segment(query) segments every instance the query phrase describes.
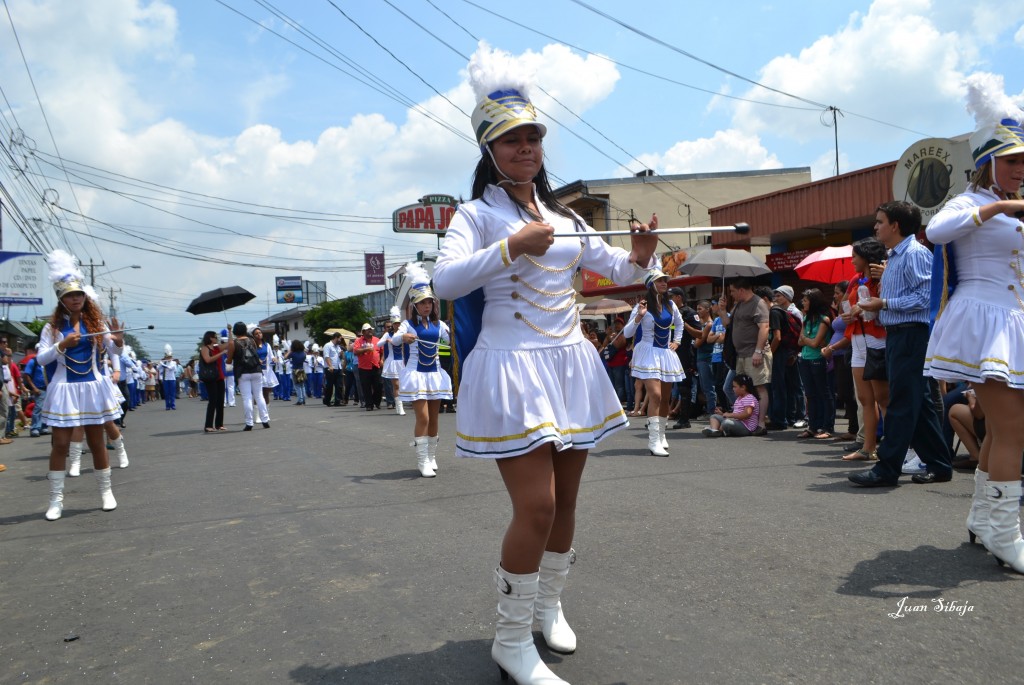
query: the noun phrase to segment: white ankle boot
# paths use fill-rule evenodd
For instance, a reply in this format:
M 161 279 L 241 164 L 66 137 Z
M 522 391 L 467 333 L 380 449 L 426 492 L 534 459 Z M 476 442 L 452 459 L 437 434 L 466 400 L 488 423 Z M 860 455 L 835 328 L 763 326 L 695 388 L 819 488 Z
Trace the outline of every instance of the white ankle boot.
M 400 416 L 404 416 L 405 414 L 404 406 L 402 400 L 396 399 L 395 404 L 395 408 L 396 414 Z
M 111 511 L 117 508 L 117 503 L 112 493 L 111 478 L 111 470 L 109 467 L 101 470 L 99 469 L 95 470 L 96 477 L 102 502 L 102 509 L 105 511 Z
M 63 495 L 65 476 L 65 471 L 49 471 L 47 476 L 50 486 L 50 498 L 47 510 L 44 517 L 48 520 L 57 520 L 61 518 L 62 512 Z
M 663 450 L 665 450 L 668 454 L 668 443 L 666 435 L 666 430 L 668 422 L 668 417 L 660 417 L 659 428 L 660 443 Z
M 439 442 L 439 436 L 429 436 L 428 449 L 429 464 L 431 469 L 436 473 L 439 469 L 436 460 L 436 453 Z
M 498 594 L 498 616 L 494 640 L 491 652 L 493 660 L 498 664 L 502 680 L 507 680 L 509 675 L 519 685 L 568 685 L 565 681 L 557 677 L 540 658 L 535 645 L 532 633 L 534 606 L 537 596 L 539 574 L 510 574 L 499 566 L 495 571 L 495 581 Z
M 576 635 L 565 619 L 560 602 L 560 596 L 564 587 L 571 564 L 575 562 L 575 552 L 571 550 L 565 554 L 545 551 L 540 562 L 538 592 L 534 610 L 535 619 L 540 623 L 545 641 L 549 649 L 558 653 L 571 654 L 576 650 L 577 642 Z
M 127 468 L 129 465 L 128 455 L 124 446 L 124 439 L 122 433 L 116 440 L 111 443 L 114 448 L 114 454 L 118 461 L 119 468 Z
M 653 456 L 665 457 L 669 456 L 668 452 L 662 447 L 661 440 L 661 431 L 660 427 L 661 421 L 661 417 L 650 417 L 647 424 L 649 441 L 648 442 L 648 449 Z
M 987 539 L 991 532 L 990 525 L 990 504 L 986 495 L 986 489 L 989 482 L 987 473 L 977 469 L 975 473 L 975 485 L 972 505 L 966 523 L 970 543 L 974 543 L 977 539 L 984 547 L 988 547 Z
M 84 442 L 72 442 L 69 444 L 68 463 L 68 470 L 67 475 L 70 477 L 78 477 L 80 474 L 80 468 Z
M 423 437 L 415 437 L 414 442 L 417 458 L 418 468 L 422 477 L 433 478 L 436 474 L 430 466 L 428 453 L 430 438 L 425 436 Z
M 990 509 L 990 530 L 987 547 L 994 556 L 1000 566 L 1008 564 L 1015 572 L 1024 573 L 1024 540 L 1021 535 L 1019 513 L 1022 490 L 1021 482 L 1017 480 L 1004 482 L 988 481 L 986 494 Z

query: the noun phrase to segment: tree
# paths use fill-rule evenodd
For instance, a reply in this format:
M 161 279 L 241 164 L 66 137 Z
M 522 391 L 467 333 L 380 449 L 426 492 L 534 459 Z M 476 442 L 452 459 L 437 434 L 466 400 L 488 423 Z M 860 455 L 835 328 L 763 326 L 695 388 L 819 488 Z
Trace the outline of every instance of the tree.
M 356 295 L 347 298 L 325 302 L 310 309 L 303 317 L 303 321 L 308 330 L 311 339 L 322 345 L 330 339 L 322 332 L 330 328 L 345 328 L 351 331 L 358 332 L 362 324 L 370 320 L 373 314 L 363 307 L 363 296 Z

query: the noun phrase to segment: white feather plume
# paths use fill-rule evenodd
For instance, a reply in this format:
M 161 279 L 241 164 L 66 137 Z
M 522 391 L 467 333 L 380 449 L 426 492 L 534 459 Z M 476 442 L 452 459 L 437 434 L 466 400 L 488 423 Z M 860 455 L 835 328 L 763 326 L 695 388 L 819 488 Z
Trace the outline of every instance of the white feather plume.
M 84 276 L 78 266 L 78 262 L 77 258 L 63 250 L 57 249 L 47 255 L 47 261 L 49 269 L 49 277 L 51 282 L 55 283 L 70 277 L 84 282 Z
M 429 284 L 431 279 L 428 273 L 421 262 L 408 262 L 405 267 L 406 277 L 409 281 L 410 285 L 425 284 Z
M 98 294 L 91 284 L 83 284 L 83 290 L 89 299 L 90 299 L 95 303 L 99 304 L 99 298 Z
M 472 56 L 468 65 L 469 81 L 478 102 L 498 89 L 514 88 L 519 91 L 526 97 L 530 97 L 529 90 L 534 81 L 534 74 L 522 61 L 515 58 L 509 53 L 492 47 L 485 41 L 480 41 L 477 49 Z
M 173 351 L 172 346 L 169 344 L 165 344 L 164 349 L 165 356 L 171 356 Z
M 985 72 L 979 72 L 969 76 L 964 80 L 967 88 L 967 110 L 975 119 L 977 127 L 990 126 L 999 122 L 1003 119 L 1009 118 L 1020 121 L 1024 113 L 1019 105 L 1005 93 L 1004 81 L 1003 76 Z
M 398 306 L 392 306 L 390 309 L 390 315 L 391 319 L 396 319 L 400 321 L 402 317 L 400 310 Z

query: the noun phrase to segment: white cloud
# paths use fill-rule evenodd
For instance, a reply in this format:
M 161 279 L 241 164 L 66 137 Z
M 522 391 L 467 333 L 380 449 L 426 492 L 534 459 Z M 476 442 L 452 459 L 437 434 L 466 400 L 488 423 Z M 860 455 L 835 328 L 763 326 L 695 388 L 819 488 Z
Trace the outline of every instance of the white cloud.
M 1021 47 L 1024 47 L 1024 25 L 1022 25 L 1017 31 L 1014 36 L 1014 40 L 1015 44 Z
M 811 177 L 813 181 L 821 180 L 836 175 L 836 155 L 835 150 L 830 150 L 823 153 L 811 163 Z M 839 157 L 839 173 L 845 173 L 851 170 L 848 156 L 845 152 L 840 152 Z
M 756 134 L 748 133 L 735 129 L 719 131 L 709 138 L 678 142 L 662 154 L 646 154 L 638 157 L 649 168 L 656 170 L 659 174 L 678 174 L 755 169 L 775 169 L 783 166 L 776 156 L 765 148 Z

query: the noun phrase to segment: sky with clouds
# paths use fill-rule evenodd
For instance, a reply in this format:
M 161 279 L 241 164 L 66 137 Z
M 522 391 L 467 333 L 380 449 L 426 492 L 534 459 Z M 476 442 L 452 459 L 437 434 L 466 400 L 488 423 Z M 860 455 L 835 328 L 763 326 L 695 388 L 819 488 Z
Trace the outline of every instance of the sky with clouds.
M 662 175 L 809 166 L 815 179 L 835 174 L 836 147 L 831 108 L 837 108 L 839 170 L 845 172 L 891 161 L 922 137 L 952 137 L 973 129 L 964 107 L 962 78 L 979 70 L 1003 75 L 1008 93 L 1024 102 L 1024 3 L 982 0 L 969 3 L 907 0 L 777 3 L 740 0 L 723 5 L 658 1 L 625 4 L 608 0 L 532 0 L 502 5 L 464 0 L 308 0 L 299 4 L 274 0 L 89 0 L 4 0 L 0 18 L 0 133 L 4 142 L 0 180 L 18 208 L 3 210 L 3 249 L 31 250 L 25 232 L 97 264 L 97 288 L 116 288 L 118 310 L 134 325 L 154 324 L 157 330 L 139 335 L 151 353 L 168 342 L 187 354 L 203 330 L 223 325 L 218 316 L 191 317 L 183 311 L 196 293 L 224 285 L 242 285 L 258 298 L 227 318 L 253 321 L 286 308 L 272 302 L 275 275 L 298 275 L 327 282 L 329 294 L 341 297 L 373 290 L 363 281 L 363 252 L 385 250 L 390 271 L 422 250 L 437 251 L 435 237 L 392 233 L 391 212 L 430 192 L 466 196 L 478 152 L 471 140 L 468 113 L 474 104 L 464 68 L 481 39 L 516 56 L 535 77 L 534 101 L 548 124 L 547 167 L 559 183 L 629 175 L 646 167 Z M 44 307 L 11 307 L 9 317 L 28 320 L 53 309 L 51 296 Z

